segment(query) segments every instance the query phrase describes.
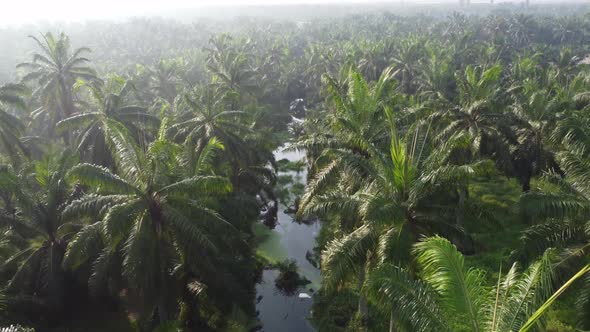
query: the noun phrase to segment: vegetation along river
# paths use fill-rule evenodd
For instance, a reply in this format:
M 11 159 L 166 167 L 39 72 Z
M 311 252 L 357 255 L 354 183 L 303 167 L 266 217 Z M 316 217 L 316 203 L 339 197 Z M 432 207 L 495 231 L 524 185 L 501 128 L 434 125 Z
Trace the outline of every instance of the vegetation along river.
M 315 245 L 315 238 L 319 231 L 321 225 L 317 222 L 309 224 L 296 222 L 293 215 L 285 213 L 286 206 L 281 203 L 278 210 L 276 226 L 272 229 L 262 224 L 256 225 L 256 232 L 263 240 L 259 243 L 258 253 L 273 263 L 291 260 L 297 264 L 299 274 L 309 280 L 309 284 L 302 286 L 292 294 L 286 294 L 276 288 L 275 281 L 279 274 L 278 269 L 265 269 L 261 281 L 256 288 L 258 300 L 257 308 L 262 326 L 262 331 L 268 332 L 279 331 L 294 331 L 302 332 L 314 330 L 307 318 L 311 315 L 312 298 L 307 298 L 320 287 L 320 271 L 305 257 L 311 253 Z M 293 185 L 306 183 L 306 170 L 304 166 L 301 171 L 285 171 L 279 172 L 279 177 L 292 177 Z M 304 153 L 279 150 L 274 153 L 277 161 L 285 159 L 293 162 L 305 159 Z

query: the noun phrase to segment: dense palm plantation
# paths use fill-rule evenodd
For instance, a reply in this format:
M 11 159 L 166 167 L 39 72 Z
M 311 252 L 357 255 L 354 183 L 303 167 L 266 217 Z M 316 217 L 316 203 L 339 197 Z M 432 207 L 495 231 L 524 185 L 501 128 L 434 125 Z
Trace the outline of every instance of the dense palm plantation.
M 483 6 L 481 13 L 464 6 L 461 13 L 438 7 L 427 15 L 382 13 L 287 20 L 237 19 L 230 21 L 204 21 L 194 25 L 162 20 L 137 19 L 115 25 L 95 22 L 40 34 L 27 28 L 0 30 L 16 46 L 6 51 L 14 65 L 0 75 L 0 244 L 0 327 L 16 324 L 44 331 L 255 331 L 259 328 L 256 287 L 264 270 L 280 265 L 261 254 L 257 225 L 277 226 L 282 167 L 295 165 L 275 159 L 274 152 L 286 145 L 306 154 L 307 184 L 289 209 L 298 222 L 320 222 L 314 252 L 303 253 L 321 270 L 322 288 L 314 290 L 310 322 L 318 331 L 582 331 L 590 328 L 590 227 L 590 17 L 586 6 L 524 8 Z

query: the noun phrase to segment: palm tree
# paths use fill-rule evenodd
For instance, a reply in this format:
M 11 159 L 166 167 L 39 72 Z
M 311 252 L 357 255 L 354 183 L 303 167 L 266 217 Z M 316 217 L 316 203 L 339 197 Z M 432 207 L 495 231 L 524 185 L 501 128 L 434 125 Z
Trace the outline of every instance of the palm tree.
M 236 97 L 235 93 L 229 93 L 223 89 L 213 86 L 207 86 L 196 91 L 195 97 L 185 93 L 181 107 L 185 106 L 183 110 L 179 114 L 175 122 L 168 130 L 169 134 L 174 140 L 184 142 L 201 140 L 202 142 L 206 142 L 215 137 L 221 140 L 230 153 L 237 157 L 244 153 L 246 146 L 243 136 L 252 132 L 250 128 L 244 123 L 245 113 L 241 111 L 233 110 L 230 108 Z
M 34 119 L 39 118 L 49 122 L 48 135 L 53 135 L 54 126 L 57 122 L 73 115 L 76 111 L 76 99 L 72 88 L 78 79 L 90 82 L 98 80 L 94 70 L 86 66 L 89 60 L 82 55 L 91 51 L 84 47 L 70 51 L 70 38 L 61 32 L 56 38 L 52 33 L 48 32 L 40 39 L 34 36 L 30 36 L 41 50 L 41 53 L 34 53 L 32 62 L 21 63 L 17 66 L 29 71 L 23 78 L 23 82 L 35 81 L 37 85 L 32 95 L 39 98 L 41 106 L 31 114 Z M 68 140 L 67 134 L 64 139 Z
M 250 66 L 248 54 L 242 50 L 238 49 L 232 45 L 232 38 L 225 33 L 210 39 L 211 48 L 205 48 L 208 53 L 207 63 L 207 67 L 214 76 L 214 82 L 219 85 L 230 91 L 237 92 L 243 97 L 253 92 L 253 90 L 257 85 L 255 78 L 256 73 Z
M 526 87 L 522 93 L 522 100 L 516 96 L 517 101 L 512 108 L 512 119 L 514 123 L 516 137 L 517 139 L 512 150 L 512 161 L 515 174 L 522 186 L 523 192 L 529 191 L 531 178 L 547 170 L 560 171 L 558 166 L 555 161 L 554 154 L 546 149 L 546 142 L 561 107 L 563 106 L 556 97 L 551 97 L 547 90 L 529 91 Z
M 497 65 L 486 70 L 468 66 L 463 76 L 456 75 L 459 92 L 458 104 L 454 106 L 443 102 L 449 109 L 445 112 L 432 113 L 431 118 L 437 125 L 437 141 L 442 142 L 463 137 L 468 140 L 470 146 L 466 149 L 468 160 L 476 160 L 487 157 L 495 161 L 499 169 L 503 170 L 507 174 L 512 174 L 513 167 L 509 143 L 517 141 L 510 125 L 511 114 L 502 111 L 503 98 L 499 84 L 501 67 Z
M 172 105 L 178 93 L 179 80 L 177 76 L 179 71 L 177 63 L 173 61 L 160 60 L 155 68 L 150 69 L 152 90 L 154 91 L 155 95 L 164 99 L 168 104 Z
M 230 177 L 236 191 L 242 191 L 256 193 L 263 190 L 271 196 L 274 179 L 274 172 L 266 166 L 274 163 L 274 157 L 265 144 L 260 139 L 264 138 L 259 132 L 255 132 L 248 123 L 249 119 L 244 111 L 231 110 L 231 104 L 235 102 L 237 95 L 217 86 L 211 85 L 197 90 L 195 97 L 186 94 L 180 107 L 184 106 L 184 111 L 178 115 L 175 124 L 171 125 L 166 133 L 176 141 L 200 150 L 209 141 L 214 138 L 222 142 L 225 148 L 221 158 L 231 165 Z
M 439 149 L 441 153 L 434 153 L 428 146 L 429 124 L 408 129 L 404 138 L 397 131 L 393 111 L 378 102 L 381 79 L 373 90 L 368 89 L 365 82 L 356 71 L 351 71 L 349 91 L 342 96 L 338 90 L 333 92 L 337 108 L 334 131 L 334 143 L 327 142 L 317 160 L 328 160 L 317 172 L 309 183 L 301 202 L 299 214 L 325 216 L 334 214 L 339 216 L 341 233 L 327 245 L 322 254 L 322 265 L 323 281 L 327 288 L 338 286 L 354 272 L 358 276 L 359 288 L 359 312 L 366 319 L 366 303 L 361 293 L 366 271 L 378 261 L 396 260 L 406 262 L 409 255 L 409 247 L 420 235 L 435 232 L 451 235 L 456 239 L 462 234 L 461 227 L 455 224 L 455 220 L 448 222 L 444 220 L 440 202 L 435 203 L 431 199 L 438 187 L 456 188 L 466 186 L 466 180 L 472 171 L 471 167 L 448 164 L 448 155 L 452 141 Z M 383 132 L 379 120 L 379 111 L 386 115 L 389 133 Z M 384 148 L 380 146 L 383 138 L 391 140 Z M 312 142 L 306 141 L 303 146 L 313 147 Z M 433 220 L 433 214 L 440 218 Z
M 450 108 L 444 115 L 443 119 L 446 120 L 439 134 L 441 139 L 447 139 L 455 134 L 462 132 L 468 133 L 470 138 L 474 145 L 473 148 L 476 153 L 480 150 L 482 142 L 485 138 L 497 135 L 498 131 L 497 123 L 500 115 L 495 104 L 500 92 L 499 86 L 497 84 L 500 77 L 501 67 L 498 65 L 486 70 L 480 71 L 471 66 L 467 66 L 463 77 L 457 75 L 457 79 L 460 93 L 459 100 L 459 105 Z
M 508 28 L 508 34 L 510 37 L 511 46 L 515 48 L 520 48 L 526 45 L 530 44 L 532 38 L 535 32 L 537 23 L 534 17 L 530 15 L 522 14 L 511 16 Z
M 57 319 L 63 309 L 68 292 L 67 274 L 62 267 L 62 260 L 70 238 L 81 226 L 78 220 L 65 218 L 63 214 L 65 205 L 75 198 L 76 193 L 65 179 L 67 171 L 76 163 L 76 157 L 66 149 L 58 158 L 48 158 L 36 164 L 33 173 L 17 173 L 9 168 L 4 168 L 0 176 L 12 193 L 15 200 L 14 210 L 0 214 L 0 221 L 8 230 L 6 239 L 13 243 L 14 254 L 3 262 L 1 270 L 13 272 L 6 288 L 7 295 L 25 300 L 31 303 L 43 306 L 48 313 L 53 314 L 49 319 Z
M 18 155 L 21 154 L 27 155 L 28 151 L 20 138 L 25 130 L 25 126 L 19 118 L 13 113 L 9 111 L 5 108 L 12 105 L 24 109 L 24 101 L 21 96 L 26 92 L 26 88 L 21 85 L 11 84 L 0 86 L 0 151 L 3 151 L 15 164 L 19 159 Z
M 381 265 L 367 280 L 367 287 L 373 299 L 391 314 L 390 332 L 399 327 L 417 331 L 523 331 L 529 317 L 534 316 L 536 309 L 542 307 L 544 301 L 550 298 L 555 278 L 553 267 L 556 257 L 554 252 L 548 251 L 520 274 L 516 262 L 504 276 L 500 271 L 495 289 L 486 285 L 485 273 L 480 270 L 467 267 L 462 254 L 446 239 L 437 236 L 424 239 L 415 245 L 413 252 L 419 268 L 419 279 L 414 278 L 411 272 L 403 268 L 390 264 Z
M 115 159 L 119 175 L 114 174 L 106 168 L 90 164 L 81 164 L 73 168 L 69 174 L 70 178 L 97 190 L 95 194 L 85 196 L 69 205 L 65 210 L 66 214 L 98 216 L 100 220 L 84 228 L 73 240 L 66 254 L 66 265 L 76 267 L 89 260 L 95 259 L 93 272 L 95 280 L 104 277 L 105 270 L 117 255 L 121 255 L 121 265 L 122 273 L 131 288 L 144 304 L 141 312 L 148 316 L 156 311 L 159 322 L 165 322 L 172 319 L 180 289 L 176 288 L 175 278 L 176 262 L 183 260 L 194 277 L 198 278 L 193 285 L 201 285 L 200 280 L 209 280 L 217 275 L 213 265 L 219 252 L 223 253 L 221 234 L 231 234 L 234 228 L 216 213 L 215 197 L 229 193 L 232 185 L 226 178 L 198 173 L 191 176 L 182 176 L 190 171 L 183 167 L 189 163 L 181 147 L 165 140 L 163 127 L 157 140 L 149 145 L 144 153 L 136 144 L 122 124 L 108 127 L 107 136 L 110 142 L 116 149 Z M 104 238 L 104 245 L 97 255 L 88 249 L 95 243 L 100 243 Z M 207 166 L 206 157 L 203 161 L 202 167 Z M 179 287 L 193 287 L 185 284 Z
M 107 143 L 106 134 L 108 125 L 122 125 L 130 132 L 137 143 L 143 142 L 150 130 L 158 129 L 160 119 L 148 113 L 146 108 L 129 103 L 133 87 L 129 82 L 118 76 L 112 76 L 105 85 L 87 85 L 96 102 L 90 106 L 90 110 L 82 112 L 76 112 L 69 117 L 57 123 L 57 130 L 62 132 L 66 130 L 76 130 L 77 136 L 77 148 L 85 161 L 108 167 L 113 167 L 113 158 Z
M 590 173 L 589 163 L 590 157 L 586 148 L 590 143 L 588 126 L 589 118 L 582 112 L 572 112 L 570 116 L 557 122 L 554 133 L 556 137 L 562 137 L 562 150 L 556 154 L 557 161 L 566 178 L 557 173 L 547 173 L 541 180 L 538 187 L 522 196 L 520 206 L 525 216 L 538 222 L 523 233 L 521 239 L 522 246 L 514 253 L 525 259 L 536 256 L 541 249 L 552 247 L 557 248 L 563 251 L 571 265 L 578 266 L 587 262 L 588 246 L 590 242 L 590 235 L 588 231 L 588 211 L 590 211 L 590 187 L 588 180 Z M 584 278 L 584 285 L 578 297 L 578 317 L 581 326 L 586 327 L 590 326 L 590 322 L 587 317 L 590 300 L 590 279 Z
M 426 54 L 424 46 L 424 40 L 411 37 L 400 41 L 399 46 L 391 60 L 395 69 L 394 75 L 399 78 L 401 85 L 401 91 L 406 94 L 412 94 L 417 90 L 413 83 L 421 63 Z

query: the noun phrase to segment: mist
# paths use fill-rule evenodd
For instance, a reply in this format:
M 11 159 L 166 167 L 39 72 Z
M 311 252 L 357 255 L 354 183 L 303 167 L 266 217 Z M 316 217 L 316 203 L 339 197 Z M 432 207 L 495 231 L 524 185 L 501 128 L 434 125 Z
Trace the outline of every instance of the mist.
M 146 1 L 131 0 L 127 1 L 106 0 L 99 3 L 87 2 L 82 4 L 78 1 L 67 0 L 44 1 L 40 0 L 8 1 L 0 15 L 0 26 L 29 24 L 39 22 L 80 22 L 88 20 L 119 20 L 132 17 L 158 16 L 171 17 L 191 15 L 196 16 L 220 15 L 224 12 L 228 15 L 248 15 L 265 12 L 261 10 L 252 12 L 252 8 L 272 8 L 281 7 L 285 8 L 303 5 L 308 7 L 311 12 L 315 6 L 346 7 L 354 6 L 355 10 L 363 12 L 370 11 L 372 7 L 388 7 L 398 9 L 402 6 L 422 6 L 458 4 L 457 0 L 389 0 L 288 0 L 284 1 L 274 0 L 226 0 L 212 1 L 208 0 L 196 1 L 183 0 L 161 1 L 152 0 Z M 508 3 L 518 5 L 526 2 L 524 0 L 520 1 L 506 0 L 496 0 L 495 4 Z M 533 4 L 562 3 L 564 1 L 539 0 L 541 1 L 532 1 Z M 491 1 L 477 0 L 471 4 L 489 4 Z M 583 0 L 569 0 L 564 3 L 582 3 L 588 2 Z

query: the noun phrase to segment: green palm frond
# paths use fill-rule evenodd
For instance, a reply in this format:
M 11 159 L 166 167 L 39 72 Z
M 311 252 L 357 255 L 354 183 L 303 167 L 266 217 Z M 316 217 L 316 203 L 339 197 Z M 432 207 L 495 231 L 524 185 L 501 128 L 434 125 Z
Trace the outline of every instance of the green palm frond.
M 305 215 L 309 215 L 309 212 L 307 208 L 311 200 L 318 194 L 325 190 L 328 183 L 331 182 L 338 173 L 339 160 L 336 159 L 331 162 L 327 166 L 323 167 L 320 171 L 315 173 L 313 178 L 309 181 L 306 187 L 306 191 L 301 199 L 300 208 L 297 214 L 301 217 Z
M 210 170 L 217 151 L 222 151 L 225 149 L 223 143 L 214 137 L 207 141 L 207 143 L 201 150 L 196 161 L 194 169 L 195 169 L 195 174 L 205 174 Z
M 306 205 L 305 212 L 306 215 L 311 215 L 323 216 L 337 210 L 340 215 L 345 215 L 350 217 L 358 215 L 359 209 L 363 203 L 362 197 L 352 196 L 346 193 L 336 192 L 333 191 L 322 195 L 317 195 L 310 200 Z
M 576 218 L 586 213 L 590 210 L 590 202 L 582 196 L 562 193 L 542 192 L 530 192 L 521 196 L 520 203 L 520 207 L 527 216 L 535 217 L 556 218 L 565 218 L 567 217 Z
M 82 184 L 97 188 L 99 191 L 107 193 L 114 193 L 123 194 L 140 193 L 139 189 L 113 173 L 105 167 L 84 163 L 73 167 L 68 173 L 68 177 L 73 181 L 77 181 Z
M 145 203 L 142 199 L 133 199 L 110 207 L 103 220 L 104 225 L 103 230 L 106 236 L 109 247 L 113 250 L 116 249 L 120 242 L 126 238 L 130 230 L 133 226 L 133 221 L 140 215 L 144 214 L 147 207 Z
M 546 301 L 531 315 L 524 325 L 520 328 L 519 332 L 524 332 L 528 331 L 536 325 L 538 321 L 542 316 L 551 306 L 560 295 L 566 290 L 577 280 L 587 273 L 590 269 L 590 265 L 586 265 L 581 269 L 565 283 Z
M 56 123 L 56 130 L 59 132 L 63 132 L 67 130 L 70 130 L 78 128 L 83 127 L 94 121 L 96 121 L 98 116 L 101 114 L 97 112 L 89 112 L 87 113 L 75 114 L 71 116 Z
M 403 225 L 398 227 L 391 227 L 379 235 L 378 244 L 376 253 L 380 263 L 382 264 L 394 262 L 400 263 L 409 261 L 410 257 L 412 241 L 408 237 L 408 232 L 404 232 Z
M 63 266 L 69 269 L 75 269 L 97 255 L 101 250 L 103 246 L 102 235 L 102 222 L 94 222 L 96 223 L 84 227 L 81 231 L 76 234 L 69 244 L 63 260 Z
M 151 219 L 145 212 L 137 216 L 130 230 L 129 235 L 125 242 L 123 249 L 123 257 L 122 271 L 125 277 L 139 288 L 149 293 L 157 289 L 157 279 L 160 274 L 158 270 L 164 268 L 157 265 L 160 261 L 159 254 L 164 255 L 164 252 L 158 254 L 157 249 L 158 243 L 154 229 L 150 224 Z
M 105 122 L 105 135 L 112 151 L 120 171 L 124 174 L 132 178 L 136 175 L 141 174 L 143 164 L 143 160 L 141 158 L 140 150 L 128 129 L 121 124 L 115 121 L 107 119 Z
M 581 223 L 569 220 L 557 219 L 549 219 L 548 221 L 531 226 L 523 232 L 520 238 L 521 246 L 512 254 L 518 256 L 524 256 L 524 258 L 530 258 L 537 257 L 543 253 L 548 248 L 565 248 L 575 243 L 583 242 L 585 238 L 585 225 Z
M 110 276 L 111 273 L 113 273 L 112 268 L 115 252 L 110 250 L 110 248 L 104 247 L 100 252 L 97 257 L 92 264 L 92 272 L 88 280 L 88 284 L 90 293 L 95 296 L 104 294 L 104 285 Z
M 218 251 L 215 245 L 203 231 L 198 223 L 190 219 L 179 211 L 171 207 L 166 207 L 163 211 L 163 215 L 165 219 L 178 229 L 178 234 L 189 239 L 197 242 L 199 247 L 207 249 L 213 252 Z M 190 244 L 195 246 L 195 243 Z
M 130 195 L 102 195 L 88 194 L 78 199 L 73 201 L 63 208 L 62 217 L 65 220 L 71 220 L 87 216 L 96 216 L 100 217 L 104 215 L 111 206 L 122 203 L 131 198 Z
M 416 244 L 414 250 L 417 260 L 422 268 L 422 277 L 428 283 L 440 294 L 445 307 L 450 309 L 449 315 L 456 315 L 459 321 L 463 321 L 472 331 L 482 331 L 481 321 L 484 314 L 483 306 L 488 300 L 489 291 L 484 287 L 484 272 L 473 269 L 469 269 L 465 266 L 463 256 L 450 241 L 440 237 L 431 237 Z
M 528 267 L 517 280 L 511 281 L 512 278 L 507 278 L 501 293 L 506 294 L 502 297 L 500 310 L 498 310 L 497 325 L 495 330 L 502 331 L 513 331 L 518 330 L 533 313 L 546 299 L 550 297 L 553 290 L 553 284 L 555 276 L 554 271 L 554 265 L 556 262 L 556 254 L 549 250 L 544 253 L 542 257 Z
M 231 182 L 226 178 L 217 176 L 195 176 L 169 185 L 161 189 L 156 193 L 163 195 L 172 195 L 179 194 L 192 195 L 205 193 L 206 194 L 221 194 L 230 193 L 232 190 Z
M 590 316 L 586 313 L 590 312 L 590 274 L 585 274 L 582 281 L 582 287 L 578 290 L 579 294 L 576 300 L 576 315 L 578 323 L 580 328 L 584 329 L 588 329 L 590 326 Z
M 359 268 L 363 268 L 368 249 L 376 245 L 377 238 L 375 232 L 371 227 L 364 225 L 352 232 L 329 242 L 322 254 L 322 270 L 325 286 L 329 288 L 334 287 L 345 279 L 350 275 L 350 271 L 357 271 Z
M 413 279 L 409 273 L 401 268 L 388 264 L 384 264 L 369 274 L 366 283 L 369 295 L 377 302 L 383 304 L 385 309 L 389 312 L 396 321 L 406 323 L 414 331 L 452 331 L 444 318 L 443 310 L 439 306 L 437 293 L 429 284 L 423 281 Z

